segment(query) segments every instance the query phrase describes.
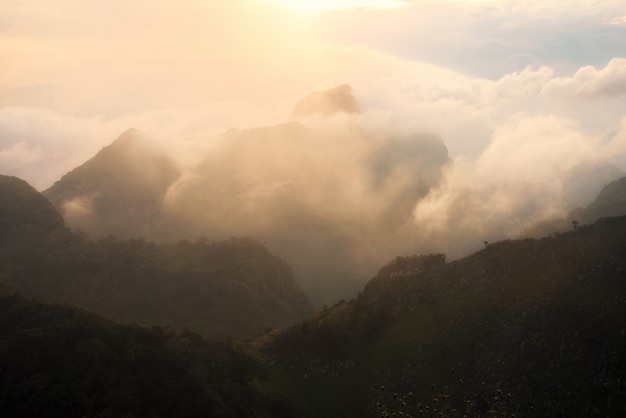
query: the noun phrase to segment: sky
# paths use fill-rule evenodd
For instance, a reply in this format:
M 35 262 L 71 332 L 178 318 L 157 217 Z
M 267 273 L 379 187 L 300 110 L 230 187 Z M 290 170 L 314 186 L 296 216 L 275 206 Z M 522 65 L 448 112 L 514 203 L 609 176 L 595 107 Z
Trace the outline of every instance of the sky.
M 491 1 L 375 0 L 296 1 L 276 0 L 149 0 L 90 2 L 82 0 L 0 0 L 0 173 L 20 176 L 42 191 L 129 128 L 138 128 L 189 165 L 214 145 L 212 138 L 230 129 L 272 125 L 289 120 L 293 104 L 311 92 L 349 83 L 363 112 L 347 121 L 368 132 L 421 133 L 441 136 L 453 161 L 441 185 L 415 204 L 414 219 L 426 236 L 433 229 L 444 243 L 453 239 L 453 230 L 463 222 L 467 231 L 498 224 L 493 237 L 511 235 L 540 218 L 561 216 L 574 207 L 588 203 L 606 176 L 585 183 L 575 191 L 563 178 L 574 175 L 576 166 L 594 167 L 605 162 L 626 171 L 626 4 L 621 0 L 495 0 Z
M 623 124 L 626 63 L 626 7 L 622 1 L 506 1 L 442 1 L 356 0 L 314 1 L 246 0 L 132 1 L 86 2 L 78 0 L 0 0 L 0 170 L 23 177 L 40 189 L 49 187 L 57 178 L 131 126 L 157 133 L 170 141 L 218 132 L 234 126 L 243 127 L 276 123 L 286 118 L 293 103 L 312 91 L 348 82 L 368 109 L 388 111 L 403 122 L 442 134 L 453 155 L 477 155 L 489 144 L 497 127 L 524 112 L 530 117 L 547 115 L 580 124 L 577 130 L 600 141 L 609 139 Z M 624 156 L 610 155 L 624 167 Z

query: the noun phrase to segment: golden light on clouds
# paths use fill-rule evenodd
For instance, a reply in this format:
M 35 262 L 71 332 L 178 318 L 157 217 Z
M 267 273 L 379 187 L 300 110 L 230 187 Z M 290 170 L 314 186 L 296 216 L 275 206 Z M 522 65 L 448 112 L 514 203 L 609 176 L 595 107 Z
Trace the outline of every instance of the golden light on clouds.
M 406 7 L 410 5 L 407 1 L 399 0 L 260 0 L 261 2 L 275 5 L 279 7 L 304 12 L 314 12 L 331 10 L 354 9 L 363 9 L 382 10 Z

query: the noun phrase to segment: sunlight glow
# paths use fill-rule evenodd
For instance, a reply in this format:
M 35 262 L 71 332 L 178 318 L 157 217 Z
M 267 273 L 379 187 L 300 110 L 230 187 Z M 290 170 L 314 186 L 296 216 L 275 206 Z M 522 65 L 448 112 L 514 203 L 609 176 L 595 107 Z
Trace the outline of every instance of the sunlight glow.
M 407 7 L 411 4 L 404 0 L 259 0 L 265 3 L 272 4 L 280 7 L 303 12 L 312 12 L 347 9 L 360 9 L 383 10 Z

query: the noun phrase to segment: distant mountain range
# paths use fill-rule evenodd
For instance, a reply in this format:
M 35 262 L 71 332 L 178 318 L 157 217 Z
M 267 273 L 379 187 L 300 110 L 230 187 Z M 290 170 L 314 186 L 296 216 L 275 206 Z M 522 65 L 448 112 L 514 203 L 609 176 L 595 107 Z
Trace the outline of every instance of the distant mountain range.
M 196 158 L 200 162 L 191 166 L 181 164 L 172 148 L 166 152 L 135 129 L 128 130 L 88 161 L 69 172 L 43 193 L 62 214 L 68 226 L 98 239 L 111 235 L 124 239 L 141 237 L 161 243 L 205 237 L 220 242 L 234 236 L 248 236 L 260 241 L 293 267 L 298 282 L 317 308 L 355 295 L 381 264 L 396 255 L 437 250 L 458 258 L 477 246 L 486 237 L 491 240 L 515 236 L 501 224 L 473 226 L 474 211 L 466 220 L 462 204 L 446 215 L 470 226 L 439 240 L 437 236 L 428 236 L 429 225 L 415 223 L 416 204 L 445 185 L 445 173 L 452 163 L 443 139 L 428 133 L 389 132 L 358 122 L 364 115 L 348 84 L 330 89 L 310 94 L 295 105 L 289 122 L 249 129 L 233 129 L 216 138 L 204 139 L 212 144 Z M 557 180 L 562 195 L 544 197 L 556 200 L 550 209 L 554 212 L 587 204 L 603 185 L 625 176 L 618 168 L 604 161 L 587 161 L 574 165 Z M 572 229 L 574 220 L 580 225 L 592 222 L 602 216 L 626 214 L 623 187 L 598 196 L 598 200 L 585 209 L 577 209 L 564 220 L 541 220 L 518 236 L 539 237 Z M 521 212 L 519 225 L 529 222 Z
M 286 328 L 274 329 L 238 344 L 211 343 L 190 331 L 179 332 L 145 324 L 120 323 L 79 309 L 24 299 L 5 285 L 0 285 L 0 411 L 3 416 L 141 416 L 308 417 L 505 416 L 561 417 L 622 416 L 626 413 L 626 274 L 626 217 L 609 218 L 551 237 L 497 242 L 461 260 L 447 262 L 443 254 L 398 257 L 383 267 L 354 300 L 342 301 Z M 190 287 L 170 276 L 165 298 L 159 299 L 158 260 L 147 255 L 161 247 L 140 240 L 90 242 L 59 227 L 58 218 L 38 204 L 31 207 L 43 222 L 19 223 L 11 230 L 25 232 L 24 243 L 18 234 L 0 244 L 0 274 L 4 281 L 42 290 L 33 296 L 49 299 L 50 289 L 61 289 L 72 297 L 93 294 L 115 306 L 118 299 L 149 307 L 152 301 L 176 326 L 193 290 L 198 296 L 189 314 L 202 316 L 205 285 L 199 279 Z M 262 258 L 244 256 L 239 242 L 231 249 L 214 243 L 220 263 L 197 264 L 196 254 L 205 259 L 206 244 L 179 243 L 179 252 L 163 247 L 159 253 L 173 271 L 210 276 L 228 268 L 231 275 L 221 280 L 237 286 L 215 287 L 207 294 L 224 296 L 257 280 L 239 281 L 248 270 L 263 263 Z M 30 202 L 41 198 L 18 179 L 1 179 Z M 4 226 L 20 212 L 27 214 L 14 198 L 14 206 L 1 211 Z M 244 241 L 243 249 L 258 254 L 258 244 Z M 249 291 L 258 296 L 270 283 Z M 40 234 L 41 247 L 33 246 L 35 235 Z M 64 265 L 66 280 L 59 280 Z
M 241 238 L 220 242 L 198 241 L 156 245 L 143 239 L 118 239 L 114 237 L 93 241 L 66 228 L 60 215 L 42 195 L 22 180 L 0 175 L 0 278 L 24 295 L 44 300 L 72 303 L 117 317 L 151 321 L 159 324 L 186 327 L 212 338 L 241 338 L 261 331 L 268 327 L 280 327 L 302 318 L 311 312 L 312 308 L 303 292 L 297 287 L 290 268 L 259 243 L 250 239 Z
M 405 232 L 416 201 L 440 184 L 449 156 L 440 137 L 425 134 L 381 138 L 344 123 L 335 129 L 333 122 L 358 116 L 359 109 L 348 85 L 307 96 L 294 109 L 292 121 L 274 126 L 227 132 L 197 166 L 181 168 L 169 154 L 157 150 L 137 130 L 130 130 L 42 194 L 17 177 L 0 176 L 0 416 L 25 417 L 87 416 L 360 418 L 365 417 L 619 417 L 626 413 L 626 177 L 607 184 L 592 203 L 570 213 L 566 219 L 538 224 L 519 239 L 485 243 L 484 249 L 452 262 L 439 253 L 405 256 L 414 237 Z M 608 164 L 575 167 L 565 185 L 590 191 L 600 178 L 613 178 L 620 173 Z M 359 291 L 358 296 L 315 311 L 299 285 L 313 292 L 317 304 Z M 348 279 L 365 273 L 382 258 L 388 262 L 365 285 Z M 330 123 L 314 128 L 301 122 L 329 117 Z M 293 263 L 296 273 L 263 244 Z M 325 187 L 312 188 L 312 178 Z
M 606 185 L 589 205 L 583 208 L 578 208 L 570 212 L 565 219 L 550 220 L 541 222 L 524 232 L 523 237 L 533 237 L 537 238 L 551 234 L 564 232 L 580 225 L 590 224 L 603 217 L 610 217 L 626 215 L 626 176 Z
M 443 139 L 432 134 L 370 133 L 345 120 L 359 113 L 359 106 L 348 85 L 343 85 L 327 91 L 314 93 L 295 105 L 292 121 L 272 126 L 241 130 L 233 129 L 214 141 L 216 146 L 204 155 L 199 164 L 181 170 L 168 154 L 156 148 L 136 130 L 129 130 L 82 165 L 69 172 L 43 193 L 63 215 L 69 227 L 81 230 L 93 237 L 105 237 L 110 234 L 123 238 L 143 237 L 160 242 L 207 237 L 212 240 L 223 240 L 235 236 L 249 236 L 261 241 L 293 267 L 302 286 L 317 306 L 332 302 L 339 298 L 354 295 L 381 263 L 400 252 L 412 251 L 414 241 L 405 225 L 411 219 L 415 203 L 440 182 L 443 167 L 450 161 Z M 330 118 L 318 128 L 302 124 L 300 119 L 314 116 Z M 333 128 L 332 118 L 342 121 Z

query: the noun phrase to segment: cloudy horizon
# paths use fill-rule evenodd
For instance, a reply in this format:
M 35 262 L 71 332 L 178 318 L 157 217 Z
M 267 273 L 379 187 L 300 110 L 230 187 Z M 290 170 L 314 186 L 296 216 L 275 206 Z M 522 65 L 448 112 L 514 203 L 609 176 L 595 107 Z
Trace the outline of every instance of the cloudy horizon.
M 458 255 L 474 248 L 477 242 L 514 236 L 538 220 L 563 216 L 576 207 L 589 203 L 600 186 L 626 171 L 626 10 L 621 1 L 430 1 L 338 0 L 330 2 L 264 0 L 123 2 L 119 0 L 96 4 L 73 0 L 34 2 L 0 0 L 0 152 L 0 173 L 22 177 L 40 191 L 48 188 L 65 173 L 84 162 L 130 127 L 139 129 L 188 169 L 205 158 L 228 130 L 270 126 L 289 121 L 293 106 L 309 93 L 349 83 L 362 112 L 358 115 L 300 120 L 306 126 L 342 140 L 338 133 L 358 130 L 368 137 L 397 139 L 433 135 L 442 139 L 453 162 L 444 169 L 442 182 L 413 203 L 414 234 L 429 240 L 425 250 L 447 250 L 457 245 L 458 237 L 481 236 L 451 252 Z M 358 154 L 358 140 L 346 139 L 346 149 Z M 336 146 L 324 146 L 316 152 L 335 152 Z

